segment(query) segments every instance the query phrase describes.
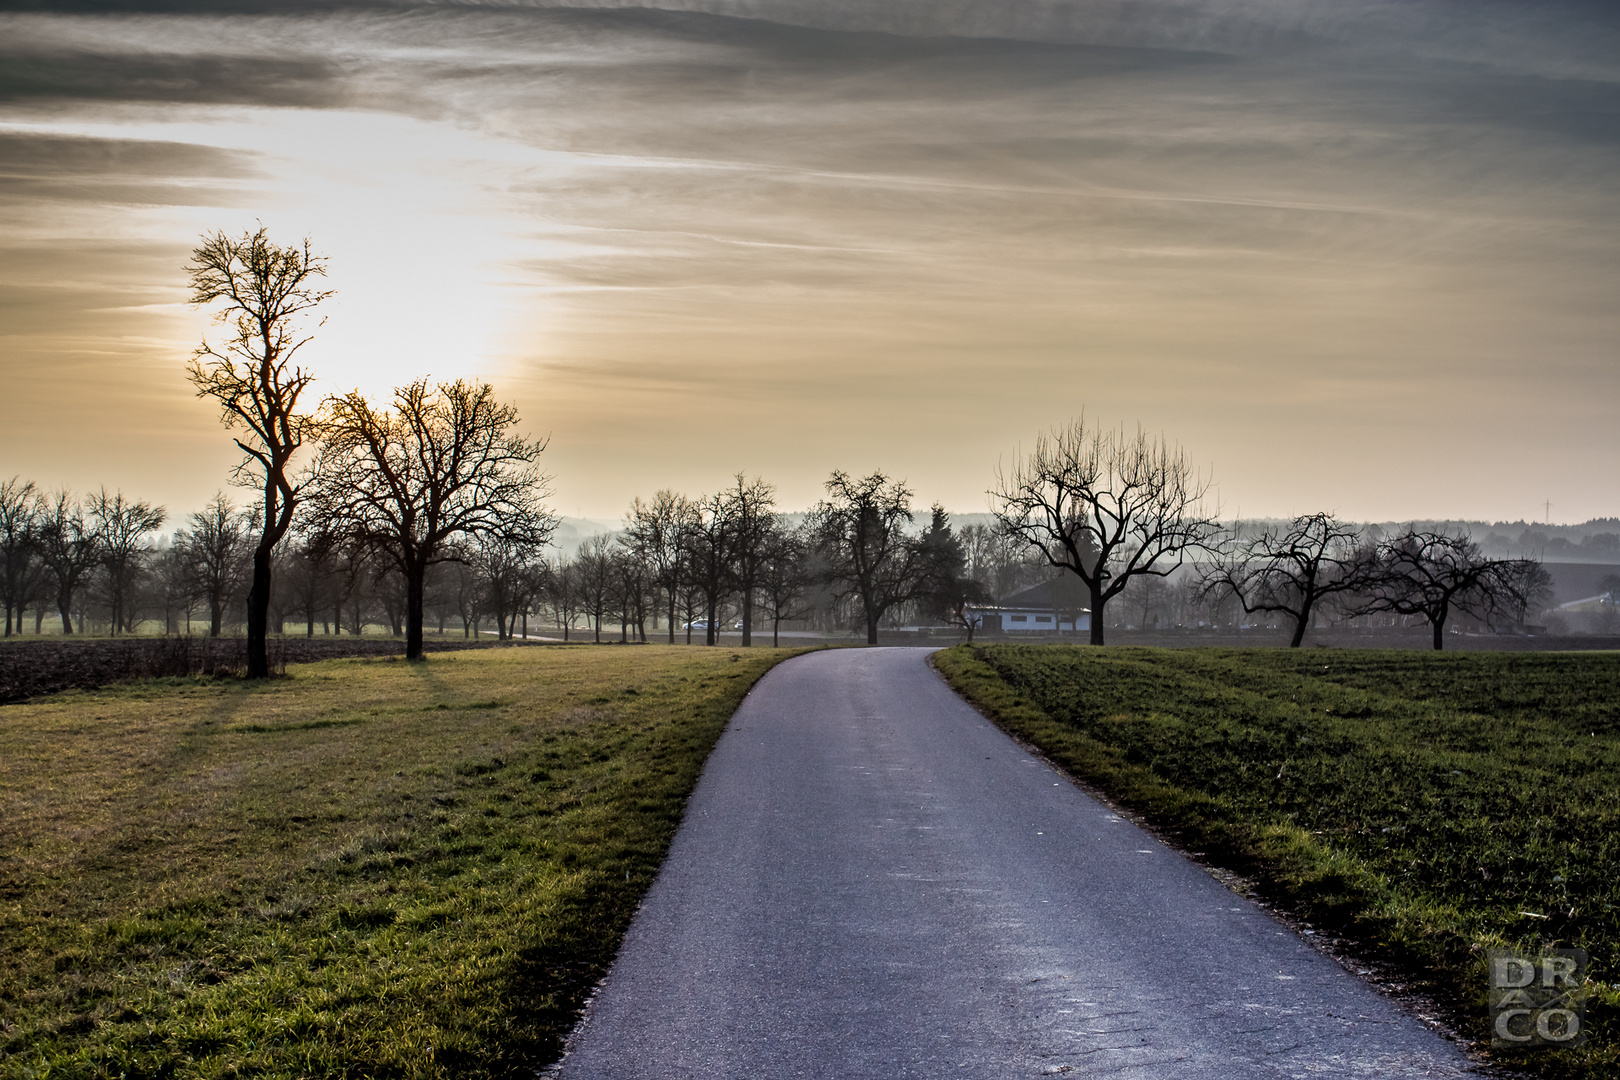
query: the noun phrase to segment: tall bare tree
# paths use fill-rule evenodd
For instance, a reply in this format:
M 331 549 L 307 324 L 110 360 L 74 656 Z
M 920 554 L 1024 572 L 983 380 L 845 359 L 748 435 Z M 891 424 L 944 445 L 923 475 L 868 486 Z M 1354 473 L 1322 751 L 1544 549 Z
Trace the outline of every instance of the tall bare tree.
M 57 605 L 65 634 L 73 634 L 72 612 L 74 595 L 78 592 L 87 574 L 100 560 L 100 545 L 94 529 L 87 521 L 81 503 L 65 489 L 39 498 L 39 550 L 54 579 Z
M 1353 593 L 1365 588 L 1364 562 L 1357 556 L 1363 540 L 1359 529 L 1325 512 L 1296 517 L 1286 528 L 1264 528 L 1246 539 L 1234 534 L 1200 575 L 1199 594 L 1205 598 L 1219 592 L 1232 594 L 1247 614 L 1266 612 L 1287 615 L 1294 623 L 1290 647 L 1299 648 L 1320 602 L 1328 597 Z
M 216 638 L 221 635 L 226 605 L 239 594 L 249 570 L 253 543 L 250 517 L 238 511 L 224 492 L 218 492 L 204 508 L 189 515 L 190 527 L 178 539 L 195 597 L 206 605 L 209 615 L 209 636 Z
M 734 485 L 724 492 L 725 512 L 729 519 L 733 553 L 732 574 L 735 587 L 741 595 L 742 621 L 742 646 L 751 646 L 755 594 L 761 583 L 778 523 L 775 513 L 775 488 L 757 477 L 751 482 L 746 481 L 743 473 L 737 473 Z
M 546 580 L 547 599 L 554 613 L 565 642 L 570 640 L 571 631 L 580 606 L 579 570 L 576 563 L 559 554 L 550 567 Z
M 1210 482 L 1195 471 L 1183 450 L 1161 439 L 1150 439 L 1139 429 L 1133 438 L 1123 428 L 1106 430 L 1088 425 L 1083 416 L 1038 438 L 1033 452 L 1016 460 L 1009 473 L 998 468 L 997 485 L 991 492 L 1000 529 L 1035 548 L 1050 565 L 1072 571 L 1088 589 L 1091 608 L 1091 644 L 1104 645 L 1104 608 L 1137 575 L 1170 576 L 1194 553 L 1205 550 L 1217 533 L 1216 521 L 1202 506 Z
M 542 507 L 548 481 L 536 466 L 546 440 L 526 440 L 513 430 L 519 420 L 515 407 L 498 402 L 490 385 L 457 380 L 430 388 L 425 378 L 395 390 L 393 410 L 378 411 L 357 392 L 328 400 L 317 462 L 308 487 L 311 504 L 322 518 L 394 563 L 405 577 L 407 595 L 406 658 L 423 659 L 424 578 L 430 565 L 465 559 L 464 547 L 475 537 L 489 537 L 537 548 L 548 542 L 556 519 Z
M 613 542 L 606 534 L 597 534 L 588 538 L 580 544 L 574 564 L 580 609 L 591 618 L 596 643 L 601 644 L 601 628 L 603 619 L 613 612 L 615 598 L 615 575 Z
M 723 604 L 732 587 L 736 548 L 733 520 L 725 492 L 701 498 L 694 503 L 695 515 L 687 532 L 686 563 L 689 582 L 702 595 L 706 626 L 705 643 L 711 647 L 717 644 Z
M 34 483 L 15 477 L 0 483 L 0 597 L 5 607 L 5 637 L 12 637 L 15 612 L 16 633 L 22 633 L 22 615 L 24 606 L 28 601 L 29 583 L 38 560 L 38 514 L 37 491 Z
M 664 489 L 656 493 L 650 503 L 635 499 L 627 515 L 625 537 L 652 570 L 654 582 L 667 602 L 669 644 L 674 644 L 679 593 L 687 567 L 689 533 L 693 526 L 697 510 L 686 496 Z
M 544 584 L 546 568 L 539 548 L 498 537 L 483 537 L 474 550 L 472 564 L 483 577 L 485 604 L 495 615 L 499 640 L 516 639 L 519 618 L 526 624 L 527 613 Z
M 266 640 L 273 571 L 272 553 L 290 526 L 300 493 L 290 474 L 293 457 L 311 433 L 311 417 L 299 411 L 301 397 L 313 377 L 293 361 L 310 338 L 302 331 L 302 317 L 334 293 L 316 286 L 325 273 L 326 259 L 313 253 L 309 241 L 284 248 L 272 242 L 263 227 L 235 238 L 219 232 L 204 236 L 188 266 L 194 306 L 220 305 L 216 318 L 230 328 L 227 338 L 216 346 L 204 339 L 188 365 L 188 374 L 199 395 L 219 402 L 225 429 L 243 433 L 233 440 L 246 456 L 237 469 L 238 481 L 261 491 L 259 537 L 254 551 L 247 607 L 247 676 L 255 679 L 269 676 Z
M 929 586 L 933 572 L 928 549 L 907 534 L 906 527 L 912 520 L 910 488 L 879 471 L 858 479 L 836 470 L 825 484 L 828 495 L 812 509 L 809 519 L 817 547 L 826 562 L 826 578 L 838 601 L 854 596 L 860 603 L 868 644 L 877 644 L 879 622 L 891 608 L 917 598 Z
M 653 572 L 637 544 L 621 535 L 613 557 L 615 607 L 618 612 L 621 624 L 621 642 L 628 642 L 630 626 L 635 628 L 637 640 L 646 643 L 646 621 L 654 595 Z
M 110 610 L 110 630 L 115 637 L 120 631 L 133 632 L 136 624 L 134 606 L 138 582 L 148 550 L 145 537 L 161 526 L 166 517 L 166 509 L 143 502 L 126 499 L 120 491 L 110 495 L 102 488 L 91 500 L 90 509 L 98 542 L 100 559 L 106 573 L 107 594 Z
M 790 529 L 784 517 L 778 514 L 776 526 L 767 542 L 759 586 L 762 608 L 772 621 L 772 647 L 779 647 L 781 623 L 785 620 L 803 618 L 808 612 L 804 603 L 805 593 L 811 582 L 811 573 L 808 564 L 808 545 L 802 530 Z

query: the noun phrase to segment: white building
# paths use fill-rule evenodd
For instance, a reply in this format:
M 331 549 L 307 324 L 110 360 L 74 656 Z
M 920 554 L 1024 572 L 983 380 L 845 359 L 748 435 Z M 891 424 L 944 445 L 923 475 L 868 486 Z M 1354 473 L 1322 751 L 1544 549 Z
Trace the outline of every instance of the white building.
M 982 605 L 969 608 L 967 613 L 978 629 L 1013 634 L 1049 635 L 1071 633 L 1090 634 L 1090 610 L 1083 605 L 1077 580 L 1067 578 L 1058 578 L 1011 595 L 998 605 Z

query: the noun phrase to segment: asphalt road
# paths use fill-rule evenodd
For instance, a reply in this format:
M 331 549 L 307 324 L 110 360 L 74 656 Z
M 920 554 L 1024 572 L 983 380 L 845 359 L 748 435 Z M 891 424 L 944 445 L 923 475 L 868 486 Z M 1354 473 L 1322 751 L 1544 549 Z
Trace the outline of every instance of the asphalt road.
M 564 1079 L 986 1078 L 1063 1075 L 1139 1078 L 1452 1077 L 1471 1071 L 1463 1055 L 1266 914 L 1035 760 L 955 696 L 929 667 L 922 649 L 833 650 L 789 660 L 765 677 L 745 701 L 711 757 L 668 859 L 561 1068 Z

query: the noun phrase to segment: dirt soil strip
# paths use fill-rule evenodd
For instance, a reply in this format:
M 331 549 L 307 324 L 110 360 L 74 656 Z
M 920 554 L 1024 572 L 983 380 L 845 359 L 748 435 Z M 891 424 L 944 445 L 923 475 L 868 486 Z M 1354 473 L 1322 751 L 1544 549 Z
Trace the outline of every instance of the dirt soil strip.
M 769 674 L 746 699 L 711 758 L 666 863 L 559 1071 L 565 1080 L 695 1077 L 989 1078 L 1074 1074 L 1178 1080 L 1309 1076 L 1456 1077 L 1475 1071 L 1465 1055 L 1264 912 L 1037 760 L 955 696 L 929 667 L 922 649 L 825 651 L 788 661 Z

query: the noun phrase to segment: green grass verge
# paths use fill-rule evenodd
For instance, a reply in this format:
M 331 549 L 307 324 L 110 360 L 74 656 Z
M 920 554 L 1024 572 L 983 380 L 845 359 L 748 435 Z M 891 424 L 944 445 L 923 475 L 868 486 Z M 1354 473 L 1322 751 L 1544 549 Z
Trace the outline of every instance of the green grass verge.
M 1579 1049 L 1497 1054 L 1497 1060 L 1545 1077 L 1620 1077 L 1615 1035 L 1620 1009 L 1620 854 L 1620 653 L 1432 654 L 1385 651 L 1171 649 L 1000 645 L 956 648 L 936 654 L 937 667 L 961 693 L 1010 732 L 1213 862 L 1252 878 L 1267 895 L 1315 925 L 1352 939 L 1363 956 L 1396 966 L 1433 996 L 1465 1035 L 1487 1041 L 1484 948 L 1585 947 L 1591 954 L 1590 1042 Z
M 257 685 L 234 681 L 161 680 L 0 708 L 0 1077 L 415 1077 L 528 1074 L 555 1058 L 585 995 L 607 968 L 638 902 L 657 870 L 704 760 L 744 693 L 788 651 L 650 647 L 550 647 L 440 654 L 417 666 L 394 660 L 338 660 L 294 668 L 289 677 Z

